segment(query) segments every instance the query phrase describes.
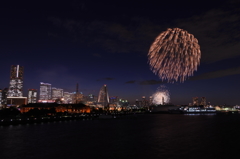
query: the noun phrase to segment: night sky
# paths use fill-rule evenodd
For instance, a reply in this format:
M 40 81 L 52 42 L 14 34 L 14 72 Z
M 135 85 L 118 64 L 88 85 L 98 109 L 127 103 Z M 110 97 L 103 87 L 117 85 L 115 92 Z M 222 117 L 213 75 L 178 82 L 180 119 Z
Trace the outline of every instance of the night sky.
M 10 70 L 10 65 L 24 65 L 24 96 L 27 96 L 27 90 L 31 88 L 39 90 L 40 82 L 52 83 L 52 87 L 62 88 L 66 91 L 73 92 L 76 87 L 76 83 L 79 83 L 79 89 L 84 95 L 93 94 L 97 95 L 101 87 L 106 83 L 110 95 L 126 99 L 132 102 L 144 96 L 148 97 L 154 93 L 160 85 L 164 84 L 169 89 L 172 104 L 187 104 L 192 102 L 192 97 L 206 97 L 207 101 L 215 105 L 220 104 L 235 105 L 240 104 L 240 10 L 240 1 L 236 0 L 186 1 L 155 1 L 151 0 L 145 1 L 104 1 L 91 0 L 83 1 L 74 0 L 62 1 L 9 1 L 0 3 L 0 50 L 1 54 L 0 71 L 0 90 L 9 86 Z M 160 80 L 150 69 L 147 56 L 149 48 L 154 40 L 161 32 L 173 27 L 177 27 L 186 30 L 198 39 L 202 54 L 200 65 L 194 75 L 182 83 L 170 84 Z

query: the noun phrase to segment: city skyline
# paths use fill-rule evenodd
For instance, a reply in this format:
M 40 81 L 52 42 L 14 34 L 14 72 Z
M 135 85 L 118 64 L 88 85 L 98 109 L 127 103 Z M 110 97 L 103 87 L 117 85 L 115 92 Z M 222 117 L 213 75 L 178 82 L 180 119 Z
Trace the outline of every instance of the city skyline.
M 79 86 L 79 91 L 86 95 L 91 94 L 98 95 L 99 90 L 105 83 L 108 87 L 109 96 L 117 96 L 128 100 L 132 103 L 143 96 L 147 97 L 152 96 L 161 85 L 165 85 L 169 91 L 171 104 L 187 104 L 192 103 L 192 97 L 206 97 L 207 102 L 216 105 L 220 104 L 235 105 L 240 104 L 239 96 L 240 92 L 239 82 L 240 78 L 240 33 L 238 29 L 240 25 L 239 1 L 235 0 L 228 1 L 224 0 L 202 1 L 196 5 L 194 2 L 183 1 L 159 2 L 151 1 L 147 2 L 111 1 L 79 1 L 69 0 L 71 1 L 43 2 L 36 5 L 34 2 L 16 2 L 12 4 L 6 1 L 0 6 L 2 18 L 1 31 L 1 45 L 0 49 L 1 55 L 0 72 L 1 76 L 0 89 L 9 88 L 10 66 L 15 65 L 24 66 L 24 74 L 23 93 L 26 97 L 28 89 L 39 89 L 39 82 L 51 83 L 54 87 L 62 89 L 67 92 L 73 92 L 77 82 Z M 169 28 L 181 28 L 193 35 L 199 42 L 201 53 L 200 64 L 192 76 L 188 78 L 183 82 L 168 83 L 163 81 L 150 70 L 147 54 L 151 45 L 159 34 Z

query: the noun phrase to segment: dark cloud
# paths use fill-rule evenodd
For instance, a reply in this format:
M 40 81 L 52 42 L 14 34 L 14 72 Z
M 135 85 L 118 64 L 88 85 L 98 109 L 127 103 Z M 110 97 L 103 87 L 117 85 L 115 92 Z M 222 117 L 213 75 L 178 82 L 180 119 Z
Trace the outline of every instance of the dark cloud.
M 232 68 L 221 70 L 210 72 L 206 73 L 196 76 L 191 77 L 190 80 L 198 80 L 211 79 L 216 78 L 223 77 L 227 76 L 240 74 L 240 67 L 235 67 L 237 68 Z
M 150 85 L 161 84 L 165 83 L 163 81 L 151 80 L 147 80 L 139 82 L 140 85 Z
M 133 84 L 137 81 L 134 80 L 129 81 L 125 82 L 127 84 Z

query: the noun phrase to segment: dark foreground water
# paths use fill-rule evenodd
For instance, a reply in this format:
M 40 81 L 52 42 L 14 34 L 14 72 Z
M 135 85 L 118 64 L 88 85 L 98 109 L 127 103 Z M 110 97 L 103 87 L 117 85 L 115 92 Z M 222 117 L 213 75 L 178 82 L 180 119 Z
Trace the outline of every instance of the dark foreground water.
M 240 144 L 240 115 L 206 115 L 160 114 L 146 114 L 127 117 L 119 119 L 92 120 L 84 121 L 67 121 L 26 125 L 4 126 L 0 126 L 0 159 L 47 159 L 52 158 L 61 159 L 74 158 L 93 159 L 97 158 L 100 159 L 117 159 L 134 158 L 138 159 L 167 158 L 171 159 L 180 158 L 198 159 L 199 158 L 239 158 Z

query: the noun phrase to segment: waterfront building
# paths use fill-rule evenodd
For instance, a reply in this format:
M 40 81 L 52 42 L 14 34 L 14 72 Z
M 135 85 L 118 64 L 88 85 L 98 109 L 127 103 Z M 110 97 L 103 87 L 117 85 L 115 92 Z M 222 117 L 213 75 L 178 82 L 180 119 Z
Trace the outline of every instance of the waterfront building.
M 111 96 L 109 99 L 110 104 L 111 103 L 113 103 L 117 104 L 119 99 L 118 96 Z
M 199 97 L 193 97 L 193 106 L 198 106 L 199 105 L 198 98 Z
M 45 110 L 45 111 L 50 110 L 54 110 L 56 114 L 57 113 L 67 113 L 74 114 L 85 113 L 89 113 L 91 112 L 91 108 L 83 104 L 66 104 L 48 103 L 34 103 L 30 104 L 24 105 L 20 107 L 20 111 L 21 113 L 25 113 L 32 109 Z M 50 112 L 49 113 L 50 115 Z
M 52 100 L 52 99 L 51 84 L 42 82 L 40 82 L 40 88 L 39 99 L 40 101 L 45 100 Z
M 89 94 L 87 100 L 88 101 L 96 102 L 96 100 L 95 95 L 91 94 Z
M 7 95 L 9 97 L 23 97 L 23 72 L 24 74 L 23 66 L 16 65 L 12 65 L 11 67 L 10 74 L 10 83 Z
M 3 107 L 6 106 L 7 102 L 7 100 L 8 88 L 4 88 L 1 93 L 2 93 L 2 96 L 1 103 Z
M 37 89 L 29 89 L 28 92 L 28 103 L 37 103 Z
M 59 88 L 52 87 L 52 100 L 62 99 L 63 97 L 63 89 Z
M 72 104 L 74 99 L 75 93 L 76 92 L 69 93 L 71 92 L 64 92 L 63 95 L 63 103 L 68 104 Z
M 153 99 L 151 95 L 149 98 L 149 104 L 152 105 L 153 103 Z
M 107 86 L 105 85 L 103 85 L 100 90 L 99 93 L 98 99 L 97 103 L 103 107 L 103 108 L 108 107 L 109 103 L 109 97 L 107 89 Z
M 92 94 L 88 94 L 90 95 L 86 96 L 85 101 L 84 100 L 85 105 L 89 106 L 94 107 L 96 106 L 96 102 L 97 102 L 95 95 Z
M 144 95 L 143 97 L 142 95 L 142 103 L 141 101 L 142 107 L 146 107 L 149 106 L 149 102 Z
M 124 99 L 119 99 L 119 104 L 118 102 L 119 106 L 124 107 L 124 106 L 128 106 L 129 104 L 128 100 Z
M 140 101 L 137 99 L 136 98 L 135 105 L 138 107 L 142 107 L 142 101 Z
M 78 82 L 76 85 L 76 91 L 74 97 L 74 103 L 76 104 L 84 102 L 84 97 L 82 92 L 79 92 Z
M 201 99 L 200 105 L 205 106 L 206 106 L 206 99 L 207 98 L 203 97 Z
M 26 105 L 27 103 L 27 97 L 7 97 L 7 106 L 13 106 L 17 107 L 22 105 Z
M 23 97 L 23 81 L 24 67 L 19 65 L 12 65 L 10 71 L 10 83 L 9 88 L 7 94 L 6 105 L 9 106 L 19 106 L 25 104 L 27 104 L 27 97 Z

